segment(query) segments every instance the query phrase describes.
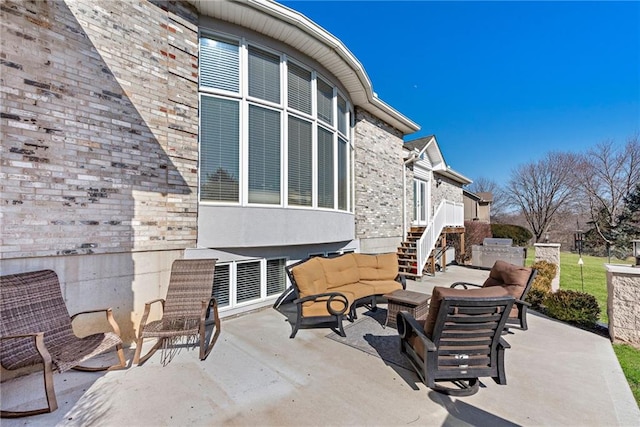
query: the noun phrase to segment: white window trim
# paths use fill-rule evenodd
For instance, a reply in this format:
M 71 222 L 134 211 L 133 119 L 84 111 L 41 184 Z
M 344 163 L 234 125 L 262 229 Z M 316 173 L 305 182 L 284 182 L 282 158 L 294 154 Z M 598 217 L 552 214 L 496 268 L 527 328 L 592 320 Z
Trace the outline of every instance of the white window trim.
M 290 57 L 284 53 L 258 43 L 250 42 L 245 38 L 218 32 L 205 30 L 200 32 L 199 37 L 207 37 L 238 44 L 239 50 L 239 93 L 199 86 L 199 96 L 208 95 L 240 101 L 239 158 L 239 181 L 239 202 L 199 200 L 199 204 L 218 206 L 232 206 L 301 209 L 306 210 L 310 209 L 327 211 L 353 213 L 355 206 L 353 199 L 355 181 L 353 172 L 354 140 L 354 113 L 352 103 L 331 80 L 303 63 Z M 267 204 L 249 203 L 248 178 L 248 112 L 250 104 L 279 111 L 281 123 L 280 188 L 280 204 Z M 312 206 L 288 205 L 288 131 L 287 122 L 289 114 L 312 122 Z M 280 56 L 280 104 L 248 96 L 248 70 L 249 46 Z M 317 151 L 318 125 L 332 132 L 333 144 L 333 161 L 334 189 L 333 194 L 334 202 L 332 208 L 318 207 L 318 158 Z M 311 72 L 311 115 L 288 107 L 288 80 L 287 66 L 289 62 Z M 345 139 L 348 145 L 347 162 L 347 210 L 339 209 L 338 192 L 338 137 Z M 332 87 L 332 113 L 333 119 L 331 124 L 325 122 L 318 117 L 317 80 L 321 79 Z M 338 94 L 346 101 L 346 111 L 347 135 L 340 132 L 338 122 Z M 198 170 L 198 189 L 200 188 L 202 176 Z M 199 114 L 199 127 L 203 117 Z

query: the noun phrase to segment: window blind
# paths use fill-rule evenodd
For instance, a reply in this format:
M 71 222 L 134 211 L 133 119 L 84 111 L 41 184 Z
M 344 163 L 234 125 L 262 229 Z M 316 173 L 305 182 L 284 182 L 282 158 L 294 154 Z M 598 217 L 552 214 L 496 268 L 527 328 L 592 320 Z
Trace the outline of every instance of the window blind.
M 249 183 L 249 203 L 280 204 L 281 172 L 281 133 L 280 112 L 253 105 L 249 106 L 249 157 L 248 161 Z
M 343 210 L 348 210 L 348 152 L 348 143 L 342 138 L 338 138 L 338 172 L 337 170 L 338 178 L 338 209 Z
M 339 96 L 337 97 L 338 129 L 343 135 L 347 136 L 347 127 L 348 119 L 347 105 L 346 101 L 343 97 Z
M 203 37 L 200 40 L 199 70 L 200 72 L 200 86 L 213 89 L 218 89 L 239 93 L 239 44 Z
M 317 79 L 317 100 L 318 118 L 331 125 L 333 125 L 333 87 L 325 82 L 321 79 Z
M 305 206 L 312 206 L 312 123 L 289 115 L 288 122 L 288 203 L 292 205 Z
M 202 95 L 201 99 L 200 160 L 200 200 L 239 202 L 239 102 L 237 101 Z
M 236 280 L 237 296 L 236 301 L 239 303 L 261 298 L 260 297 L 261 271 L 260 262 L 255 262 L 237 263 L 237 276 Z
M 258 49 L 250 45 L 249 50 L 248 72 L 249 96 L 280 104 L 280 57 L 276 55 Z
M 288 81 L 287 85 L 288 103 L 289 107 L 308 114 L 312 114 L 312 106 L 311 85 L 312 77 L 311 72 L 300 67 L 292 63 L 288 63 Z
M 286 263 L 286 259 L 274 259 L 270 260 L 267 260 L 267 296 L 269 296 L 282 293 L 285 289 L 286 281 L 284 268 Z
M 212 296 L 216 298 L 219 307 L 225 307 L 230 305 L 230 265 L 224 265 L 216 264 L 215 268 L 213 288 L 212 291 Z
M 333 134 L 322 127 L 318 127 L 318 142 L 317 146 L 318 154 L 318 207 L 334 208 L 334 178 L 333 155 Z

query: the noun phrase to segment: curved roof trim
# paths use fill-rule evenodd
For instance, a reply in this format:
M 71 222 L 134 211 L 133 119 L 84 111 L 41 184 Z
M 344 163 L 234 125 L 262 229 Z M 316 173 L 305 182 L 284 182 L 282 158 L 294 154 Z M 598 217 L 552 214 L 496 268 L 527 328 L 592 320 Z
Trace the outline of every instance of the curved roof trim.
M 362 65 L 340 40 L 299 12 L 270 0 L 185 0 L 196 8 L 200 14 L 208 16 L 242 26 L 283 42 L 315 59 L 338 78 L 347 91 L 353 103 L 407 135 L 420 130 L 420 126 L 378 98 Z

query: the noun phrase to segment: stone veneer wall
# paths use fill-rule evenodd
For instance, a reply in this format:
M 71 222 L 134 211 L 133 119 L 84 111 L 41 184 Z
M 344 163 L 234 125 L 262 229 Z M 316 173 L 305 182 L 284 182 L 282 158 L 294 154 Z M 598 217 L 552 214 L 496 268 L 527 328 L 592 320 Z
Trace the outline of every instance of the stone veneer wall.
M 448 200 L 454 202 L 463 203 L 463 193 L 462 186 L 450 179 L 437 174 L 436 173 L 431 183 L 432 199 L 432 211 L 429 216 L 433 216 L 435 211 L 443 200 Z M 441 181 L 440 185 L 436 184 L 439 178 Z
M 165 1 L 160 6 L 147 2 L 81 1 L 4 1 L 2 7 L 1 83 L 2 167 L 2 258 L 60 255 L 110 253 L 134 250 L 167 250 L 193 246 L 196 240 L 198 127 L 197 56 L 198 50 L 197 15 L 186 9 L 165 10 Z
M 640 304 L 640 268 L 628 266 L 614 265 L 606 265 L 607 271 L 607 311 L 609 322 L 609 334 L 612 341 L 617 342 L 628 343 L 640 348 L 640 309 L 638 308 Z
M 89 0 L 26 2 L 7 0 L 0 7 L 0 128 L 1 136 L 0 201 L 2 212 L 0 270 L 5 274 L 51 267 L 58 273 L 70 313 L 86 309 L 112 306 L 126 341 L 132 340 L 145 301 L 164 295 L 171 261 L 196 244 L 198 124 L 197 57 L 198 51 L 197 14 L 187 6 L 171 2 Z
M 402 133 L 364 111 L 356 108 L 355 143 L 354 153 L 355 169 L 355 198 L 356 238 L 360 240 L 361 252 L 395 252 L 403 236 L 402 223 L 402 176 L 403 172 L 402 161 Z

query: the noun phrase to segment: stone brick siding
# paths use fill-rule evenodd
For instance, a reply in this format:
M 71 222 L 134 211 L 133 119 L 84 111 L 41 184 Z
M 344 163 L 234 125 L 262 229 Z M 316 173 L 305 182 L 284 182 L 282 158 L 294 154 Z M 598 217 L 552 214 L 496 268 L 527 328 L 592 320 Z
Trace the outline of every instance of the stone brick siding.
M 463 193 L 461 185 L 445 177 L 439 175 L 435 175 L 433 180 L 431 181 L 432 201 L 430 216 L 433 216 L 435 211 L 443 200 L 448 200 L 454 202 L 463 203 Z M 440 185 L 437 185 L 437 180 L 440 179 L 441 181 Z
M 360 109 L 356 109 L 355 142 L 354 156 L 355 164 L 355 199 L 356 239 L 402 237 L 402 143 L 402 133 Z
M 183 6 L 165 2 L 132 2 L 80 0 L 71 2 L 55 1 L 3 1 L 0 13 L 2 37 L 0 60 L 1 191 L 0 198 L 2 213 L 1 250 L 3 258 L 174 249 L 196 246 L 198 122 L 197 59 L 198 48 L 197 15 Z

